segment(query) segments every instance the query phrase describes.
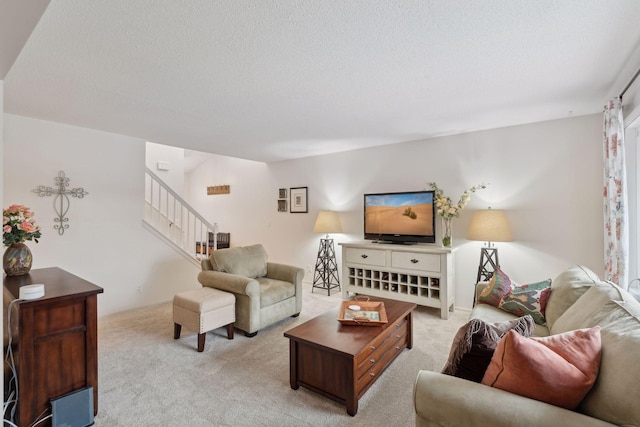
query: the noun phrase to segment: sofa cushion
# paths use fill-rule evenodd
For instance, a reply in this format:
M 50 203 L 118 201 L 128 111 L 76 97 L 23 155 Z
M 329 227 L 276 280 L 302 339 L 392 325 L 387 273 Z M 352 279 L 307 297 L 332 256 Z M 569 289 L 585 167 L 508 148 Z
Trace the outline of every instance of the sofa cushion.
M 604 306 L 610 301 L 619 301 L 623 299 L 623 294 L 621 289 L 615 285 L 609 282 L 598 282 L 592 286 L 581 296 L 558 318 L 550 329 L 551 334 L 561 333 L 572 330 L 594 326 L 593 320 L 594 316 L 602 311 Z
M 517 316 L 490 305 L 486 304 L 476 304 L 468 318 L 478 318 L 483 320 L 488 323 L 496 323 L 511 320 L 517 318 Z M 549 329 L 544 325 L 534 324 L 534 330 L 532 336 L 549 336 Z
M 214 251 L 211 256 L 213 267 L 218 271 L 239 275 L 252 278 L 261 277 L 267 275 L 267 253 L 261 244 L 248 246 L 222 249 Z
M 476 382 L 480 382 L 492 357 L 499 340 L 510 330 L 514 330 L 523 336 L 530 337 L 534 328 L 534 321 L 530 315 L 519 318 L 497 323 L 487 323 L 480 319 L 472 319 L 458 330 L 452 344 L 448 361 L 443 369 L 442 373 L 462 378 Z
M 640 395 L 640 368 L 638 364 L 638 355 L 640 355 L 640 303 L 627 293 L 622 291 L 622 300 L 610 300 L 584 324 L 601 326 L 602 345 L 603 349 L 599 376 L 590 392 L 581 404 L 579 410 L 586 414 L 609 422 L 618 425 L 631 425 L 640 426 L 640 407 L 637 403 Z
M 545 317 L 549 326 L 553 326 L 556 320 L 584 293 L 593 285 L 600 280 L 597 275 L 587 268 L 581 265 L 577 265 L 567 269 L 561 273 L 552 281 L 551 288 L 551 294 L 545 312 Z
M 601 344 L 600 327 L 587 328 L 541 338 L 525 338 L 510 330 L 499 343 L 481 383 L 568 409 L 576 409 L 593 385 L 598 375 L 601 357 Z

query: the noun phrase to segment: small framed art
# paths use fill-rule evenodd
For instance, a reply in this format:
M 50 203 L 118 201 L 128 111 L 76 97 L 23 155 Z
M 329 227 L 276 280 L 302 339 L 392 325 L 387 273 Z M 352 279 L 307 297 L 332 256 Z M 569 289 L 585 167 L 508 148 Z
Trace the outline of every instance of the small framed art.
M 285 188 L 280 188 L 279 191 L 279 199 L 286 199 L 287 197 L 287 189 Z
M 287 212 L 287 200 L 285 199 L 283 200 L 278 200 L 278 212 Z
M 290 213 L 308 213 L 308 201 L 307 197 L 308 195 L 308 191 L 307 187 L 297 187 L 293 188 L 290 188 Z

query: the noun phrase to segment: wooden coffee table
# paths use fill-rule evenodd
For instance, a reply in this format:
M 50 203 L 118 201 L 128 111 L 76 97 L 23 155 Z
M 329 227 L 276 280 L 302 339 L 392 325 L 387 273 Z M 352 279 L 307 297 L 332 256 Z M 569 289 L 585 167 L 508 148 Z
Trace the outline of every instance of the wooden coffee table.
M 359 326 L 343 325 L 338 321 L 339 307 L 321 315 L 285 332 L 284 336 L 290 339 L 290 384 L 292 389 L 296 390 L 301 386 L 346 405 L 347 413 L 352 416 L 356 415 L 358 408 L 358 401 L 397 356 L 406 348 L 412 349 L 412 313 L 417 304 L 372 297 L 371 301 L 383 301 L 389 322 L 381 326 Z

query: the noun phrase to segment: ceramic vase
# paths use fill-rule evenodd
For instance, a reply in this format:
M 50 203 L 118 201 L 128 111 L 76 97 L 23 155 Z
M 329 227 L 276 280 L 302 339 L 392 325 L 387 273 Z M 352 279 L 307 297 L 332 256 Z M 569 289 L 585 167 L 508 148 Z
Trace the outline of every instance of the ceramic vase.
M 29 273 L 32 265 L 32 254 L 28 246 L 23 243 L 14 243 L 7 247 L 3 256 L 3 268 L 7 276 L 14 276 L 23 275 Z
M 441 217 L 442 221 L 442 234 L 443 232 L 442 243 L 443 247 L 447 247 L 448 248 L 452 247 L 452 217 Z

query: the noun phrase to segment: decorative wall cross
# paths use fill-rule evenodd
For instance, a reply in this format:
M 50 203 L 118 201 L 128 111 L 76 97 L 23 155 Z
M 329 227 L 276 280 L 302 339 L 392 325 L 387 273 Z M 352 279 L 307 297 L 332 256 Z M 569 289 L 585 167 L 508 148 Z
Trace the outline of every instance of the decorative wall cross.
M 42 185 L 32 191 L 41 197 L 55 195 L 54 200 L 54 209 L 57 215 L 54 221 L 60 224 L 54 224 L 54 229 L 58 230 L 59 235 L 63 235 L 66 228 L 69 228 L 68 222 L 69 220 L 66 215 L 70 207 L 70 201 L 68 195 L 79 198 L 80 199 L 89 194 L 81 187 L 68 190 L 69 182 L 69 178 L 66 177 L 64 171 L 60 171 L 55 179 L 56 189 Z

